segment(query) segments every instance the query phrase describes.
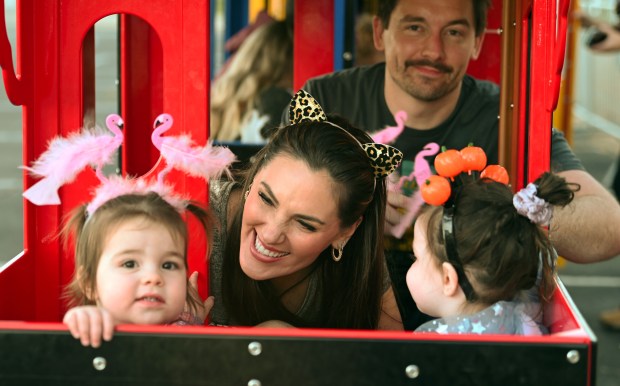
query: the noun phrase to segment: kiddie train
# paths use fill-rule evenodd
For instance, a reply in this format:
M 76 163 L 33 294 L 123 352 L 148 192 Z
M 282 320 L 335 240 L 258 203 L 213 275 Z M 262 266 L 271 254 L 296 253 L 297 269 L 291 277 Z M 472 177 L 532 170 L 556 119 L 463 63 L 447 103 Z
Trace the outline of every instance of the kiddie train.
M 60 294 L 73 273 L 73 257 L 65 255 L 60 241 L 49 236 L 56 233 L 65 214 L 87 198 L 84 188 L 98 183 L 93 171 L 87 171 L 61 190 L 61 206 L 24 205 L 24 251 L 0 270 L 0 384 L 12 385 L 197 384 L 297 385 L 360 384 L 364 385 L 465 384 L 535 384 L 594 385 L 596 358 L 596 339 L 560 281 L 552 302 L 544 311 L 545 322 L 552 334 L 540 337 L 451 335 L 431 336 L 401 332 L 305 329 L 273 329 L 121 325 L 114 339 L 97 349 L 81 347 L 60 322 L 66 308 Z M 121 153 L 121 173 L 131 175 L 154 174 L 162 168 L 158 152 L 141 144 L 149 142 L 153 118 L 165 111 L 176 117 L 171 134 L 188 133 L 199 143 L 207 142 L 209 121 L 210 48 L 215 2 L 200 0 L 110 0 L 103 2 L 71 0 L 18 0 L 18 45 L 11 48 L 6 32 L 3 1 L 0 31 L 0 58 L 7 97 L 23 111 L 24 165 L 34 161 L 45 149 L 49 140 L 82 126 L 86 116 L 94 111 L 94 23 L 107 16 L 119 14 L 120 113 L 124 120 L 126 141 Z M 469 71 L 479 77 L 499 81 L 502 89 L 500 119 L 500 163 L 508 165 L 512 185 L 519 189 L 549 168 L 550 127 L 559 92 L 567 28 L 569 0 L 494 1 L 483 54 L 502 59 L 476 62 Z M 349 11 L 346 0 L 295 0 L 294 88 L 299 88 L 307 78 L 332 71 L 340 65 L 344 35 L 341 30 Z M 198 201 L 207 202 L 207 188 L 200 180 L 171 172 L 169 181 Z M 189 267 L 207 278 L 206 248 L 192 248 Z M 227 2 L 231 10 L 247 8 L 247 2 Z M 203 297 L 209 292 L 205 281 L 198 287 Z M 25 188 L 34 182 L 25 175 Z

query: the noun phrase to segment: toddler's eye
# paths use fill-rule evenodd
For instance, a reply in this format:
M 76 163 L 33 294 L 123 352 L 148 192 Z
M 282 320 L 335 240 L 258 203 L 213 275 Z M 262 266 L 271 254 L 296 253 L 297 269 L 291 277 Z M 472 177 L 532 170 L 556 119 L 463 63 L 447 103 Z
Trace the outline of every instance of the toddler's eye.
M 126 268 L 135 268 L 136 264 L 136 262 L 132 260 L 127 261 L 123 262 L 122 266 Z
M 168 270 L 174 270 L 179 268 L 179 266 L 177 263 L 173 262 L 165 262 L 164 264 L 163 262 L 162 268 Z

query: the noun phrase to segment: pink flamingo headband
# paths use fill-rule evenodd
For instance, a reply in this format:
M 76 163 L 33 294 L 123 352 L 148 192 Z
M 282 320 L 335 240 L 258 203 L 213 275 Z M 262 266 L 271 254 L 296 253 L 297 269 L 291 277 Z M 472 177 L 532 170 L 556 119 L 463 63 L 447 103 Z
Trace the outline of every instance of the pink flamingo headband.
M 86 212 L 89 217 L 102 205 L 112 199 L 127 194 L 144 194 L 155 192 L 180 212 L 185 209 L 187 202 L 182 196 L 175 194 L 171 186 L 164 183 L 164 178 L 173 168 L 206 180 L 212 177 L 217 177 L 224 172 L 228 173 L 230 164 L 235 161 L 235 156 L 228 148 L 213 146 L 210 142 L 203 146 L 197 146 L 188 135 L 183 135 L 176 137 L 161 137 L 173 125 L 173 118 L 168 114 L 161 114 L 155 121 L 151 140 L 166 161 L 166 166 L 158 175 L 156 181 L 152 182 L 142 178 L 125 178 L 118 176 L 106 177 L 102 171 L 103 166 L 110 163 L 113 153 L 122 145 L 124 138 L 122 131 L 123 119 L 114 113 L 106 117 L 106 126 L 113 136 L 103 133 L 95 133 L 88 131 L 73 134 L 66 138 L 56 137 L 50 143 L 47 150 L 29 167 L 23 167 L 33 175 L 42 178 L 23 193 L 23 196 L 35 205 L 60 205 L 58 191 L 61 186 L 74 180 L 78 173 L 89 165 L 95 168 L 96 175 L 102 183 L 95 191 L 92 201 L 87 205 Z

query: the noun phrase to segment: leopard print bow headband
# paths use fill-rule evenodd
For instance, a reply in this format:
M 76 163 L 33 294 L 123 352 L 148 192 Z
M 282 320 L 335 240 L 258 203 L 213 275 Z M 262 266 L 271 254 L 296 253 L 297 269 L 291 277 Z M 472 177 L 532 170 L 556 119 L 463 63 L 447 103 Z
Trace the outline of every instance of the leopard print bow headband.
M 352 137 L 361 147 L 369 157 L 370 163 L 374 170 L 375 178 L 382 178 L 387 176 L 393 172 L 399 165 L 403 159 L 403 155 L 401 151 L 391 146 L 377 143 L 369 143 L 361 144 L 350 132 L 339 126 L 328 121 L 325 112 L 316 100 L 308 93 L 301 88 L 294 96 L 291 102 L 289 113 L 289 117 L 291 124 L 306 121 L 326 122 L 344 131 Z

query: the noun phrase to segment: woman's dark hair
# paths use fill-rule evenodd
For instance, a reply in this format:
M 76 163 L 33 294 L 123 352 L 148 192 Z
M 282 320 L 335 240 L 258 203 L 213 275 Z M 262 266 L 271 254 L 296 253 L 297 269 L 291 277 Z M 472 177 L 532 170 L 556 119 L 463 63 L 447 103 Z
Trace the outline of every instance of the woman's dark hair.
M 337 201 L 338 215 L 343 228 L 353 225 L 359 218 L 363 219 L 344 248 L 341 261 L 335 263 L 331 257 L 331 246 L 321 252 L 314 264 L 314 274 L 318 276 L 320 291 L 320 321 L 302 320 L 284 307 L 278 294 L 268 281 L 256 281 L 243 274 L 239 261 L 241 220 L 243 213 L 243 204 L 232 221 L 225 250 L 222 280 L 223 304 L 235 321 L 244 325 L 254 325 L 269 320 L 276 319 L 301 327 L 349 328 L 372 329 L 377 328 L 384 286 L 384 257 L 383 234 L 386 199 L 386 180 L 375 178 L 367 156 L 359 144 L 372 142 L 371 138 L 361 130 L 353 127 L 342 118 L 330 116 L 329 120 L 338 126 L 325 122 L 306 121 L 278 129 L 264 148 L 256 155 L 255 160 L 246 172 L 242 191 L 247 191 L 256 174 L 277 156 L 284 155 L 303 161 L 312 171 L 326 171 L 334 181 L 334 196 Z
M 487 22 L 487 12 L 491 4 L 491 0 L 471 0 L 473 3 L 473 8 L 475 32 L 476 36 L 481 36 L 485 30 Z M 399 0 L 381 0 L 379 3 L 377 15 L 380 18 L 384 28 L 388 29 L 391 15 Z
M 475 293 L 475 302 L 491 304 L 501 300 L 512 300 L 518 292 L 532 288 L 537 282 L 539 268 L 542 262 L 542 275 L 539 286 L 539 293 L 542 301 L 548 301 L 554 290 L 553 267 L 555 252 L 548 237 L 543 229 L 518 213 L 513 203 L 513 193 L 508 186 L 488 179 L 479 179 L 465 184 L 456 195 L 454 218 L 457 251 L 465 271 L 473 285 Z M 571 202 L 579 185 L 567 183 L 562 177 L 547 172 L 534 182 L 537 187 L 536 196 L 555 206 L 565 206 Z M 427 232 L 429 236 L 429 247 L 432 253 L 440 259 L 440 263 L 448 261 L 444 243 L 441 223 L 443 207 L 434 207 L 430 215 Z

